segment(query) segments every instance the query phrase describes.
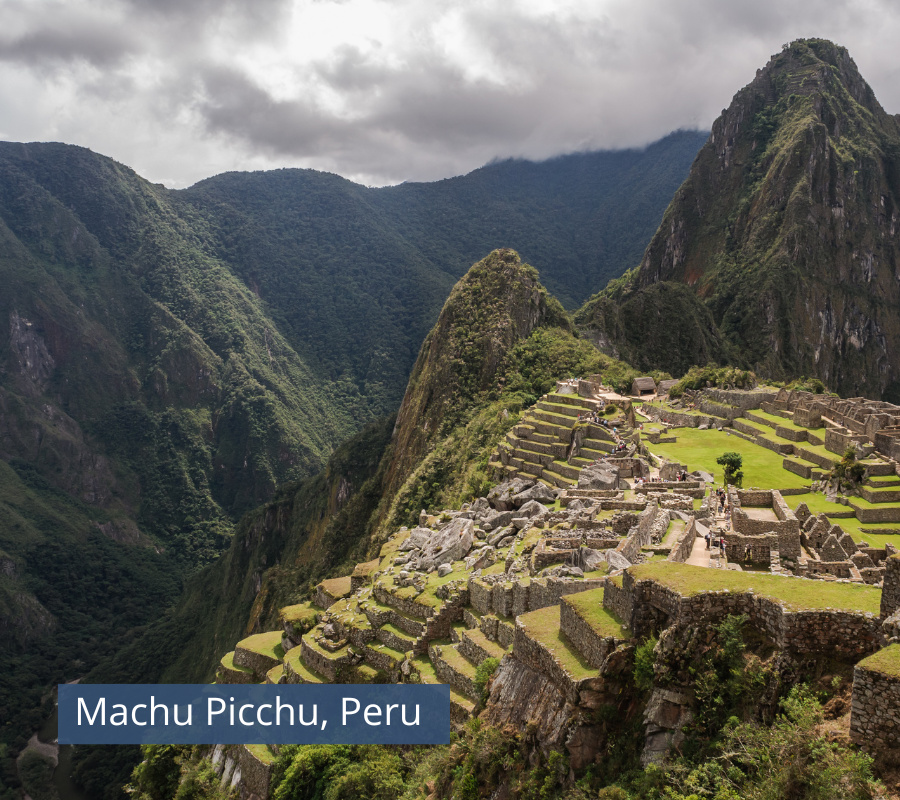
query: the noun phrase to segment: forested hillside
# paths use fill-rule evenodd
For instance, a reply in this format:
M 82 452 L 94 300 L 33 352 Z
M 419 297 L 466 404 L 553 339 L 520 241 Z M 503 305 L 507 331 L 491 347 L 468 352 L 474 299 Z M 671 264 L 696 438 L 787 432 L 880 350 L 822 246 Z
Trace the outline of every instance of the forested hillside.
M 421 343 L 455 281 L 475 259 L 497 245 L 519 244 L 570 306 L 636 260 L 704 137 L 680 132 L 644 150 L 569 156 L 541 164 L 517 161 L 495 164 L 453 181 L 373 189 L 309 169 L 222 175 L 180 192 L 149 183 L 127 167 L 83 148 L 57 144 L 0 144 L 0 668 L 0 708 L 9 724 L 0 728 L 0 765 L 10 781 L 11 760 L 45 713 L 46 686 L 81 677 L 172 610 L 185 580 L 226 550 L 242 515 L 268 501 L 299 503 L 293 526 L 304 529 L 302 555 L 311 577 L 350 557 L 349 547 L 361 545 L 377 495 L 358 491 L 375 475 L 389 432 L 384 419 L 396 412 Z M 246 621 L 245 599 L 255 598 L 261 573 L 248 568 L 256 549 L 234 567 L 249 583 L 235 595 L 230 585 L 202 598 L 228 597 L 212 630 L 230 634 Z M 167 674 L 178 659 L 171 636 L 148 657 L 143 676 Z M 329 472 L 319 473 L 339 444 L 360 431 L 351 453 L 337 453 Z M 344 510 L 356 535 L 346 538 L 330 523 Z M 240 530 L 258 530 L 258 517 L 249 516 Z M 290 577 L 302 586 L 303 568 Z M 105 661 L 110 675 L 122 666 Z

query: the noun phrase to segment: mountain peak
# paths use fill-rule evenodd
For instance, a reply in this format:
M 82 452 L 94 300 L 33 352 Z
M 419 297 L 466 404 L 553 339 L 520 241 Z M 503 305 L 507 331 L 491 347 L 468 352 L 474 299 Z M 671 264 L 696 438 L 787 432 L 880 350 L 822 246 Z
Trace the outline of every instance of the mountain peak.
M 900 398 L 900 330 L 896 318 L 900 256 L 900 134 L 897 118 L 885 113 L 845 48 L 822 39 L 796 40 L 772 58 L 736 96 L 713 125 L 710 136 L 671 203 L 635 274 L 622 286 L 610 287 L 606 294 L 643 312 L 617 311 L 615 330 L 594 314 L 597 341 L 607 340 L 641 368 L 687 368 L 689 364 L 662 363 L 663 350 L 653 344 L 654 329 L 640 329 L 635 319 L 656 319 L 661 329 L 701 331 L 703 340 L 682 351 L 711 352 L 708 343 L 722 338 L 726 346 L 719 357 L 777 379 L 792 374 L 812 374 L 842 392 Z M 716 330 L 710 331 L 708 313 Z

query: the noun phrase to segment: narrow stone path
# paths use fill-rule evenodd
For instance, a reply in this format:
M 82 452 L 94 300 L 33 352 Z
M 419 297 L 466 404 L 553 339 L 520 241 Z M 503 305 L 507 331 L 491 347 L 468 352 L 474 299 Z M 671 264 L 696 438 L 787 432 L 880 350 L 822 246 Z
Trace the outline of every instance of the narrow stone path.
M 705 567 L 710 567 L 710 551 L 706 549 L 706 540 L 703 538 L 708 530 L 705 526 L 699 524 L 696 526 L 699 535 L 694 542 L 691 553 L 685 563 L 696 566 Z

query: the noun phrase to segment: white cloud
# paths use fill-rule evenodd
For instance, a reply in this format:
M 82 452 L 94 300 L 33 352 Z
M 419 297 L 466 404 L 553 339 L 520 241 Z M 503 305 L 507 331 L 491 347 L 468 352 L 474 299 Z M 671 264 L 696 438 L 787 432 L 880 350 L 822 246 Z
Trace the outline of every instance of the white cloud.
M 539 158 L 579 149 L 641 145 L 680 127 L 706 127 L 785 40 L 817 35 L 846 45 L 887 110 L 900 111 L 896 42 L 900 31 L 900 11 L 886 0 L 680 0 L 448 0 L 442 3 L 405 0 L 230 0 L 69 0 L 0 0 L 0 134 L 11 140 L 58 140 L 84 145 L 128 164 L 150 179 L 179 187 L 224 170 L 310 165 L 370 183 L 437 178 L 467 171 L 495 157 L 520 156 Z

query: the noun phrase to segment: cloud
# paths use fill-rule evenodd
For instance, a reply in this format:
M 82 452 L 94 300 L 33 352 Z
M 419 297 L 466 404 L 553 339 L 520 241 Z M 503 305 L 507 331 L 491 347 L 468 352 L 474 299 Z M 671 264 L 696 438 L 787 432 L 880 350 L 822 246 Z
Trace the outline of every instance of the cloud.
M 887 110 L 900 111 L 896 41 L 900 28 L 900 10 L 885 0 L 733 0 L 680 0 L 448 0 L 442 4 L 411 0 L 75 0 L 0 0 L 5 27 L 0 37 L 0 135 L 19 140 L 55 139 L 85 145 L 128 163 L 150 179 L 181 187 L 220 170 L 302 166 L 328 170 L 370 183 L 434 179 L 467 171 L 499 156 L 541 158 L 581 149 L 642 145 L 680 127 L 708 127 L 720 110 L 786 40 L 819 35 L 846 45 Z

